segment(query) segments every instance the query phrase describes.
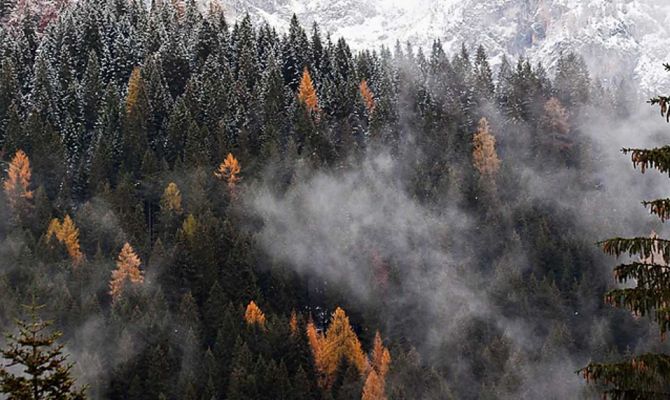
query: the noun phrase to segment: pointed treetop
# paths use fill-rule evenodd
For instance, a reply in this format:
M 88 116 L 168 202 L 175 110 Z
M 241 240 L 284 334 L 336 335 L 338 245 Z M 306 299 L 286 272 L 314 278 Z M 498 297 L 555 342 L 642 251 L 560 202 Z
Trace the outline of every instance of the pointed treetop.
M 215 173 L 215 176 L 224 181 L 227 182 L 229 188 L 234 189 L 237 184 L 240 180 L 239 176 L 241 169 L 240 165 L 237 159 L 229 152 L 226 159 L 220 164 L 218 169 Z
M 307 108 L 310 112 L 314 113 L 318 112 L 318 99 L 317 95 L 309 70 L 305 67 L 300 83 L 298 91 L 298 97 L 299 101 L 305 104 Z
M 144 279 L 143 272 L 140 270 L 141 260 L 127 241 L 120 252 L 116 263 L 117 267 L 112 273 L 112 278 L 109 284 L 110 291 L 109 292 L 115 302 L 122 293 L 126 280 L 128 280 L 133 284 L 143 283 Z
M 266 319 L 264 314 L 256 304 L 254 301 L 249 301 L 251 302 L 247 305 L 244 317 L 245 321 L 248 325 L 255 325 L 264 328 Z
M 12 208 L 15 208 L 21 200 L 30 200 L 33 196 L 33 192 L 29 189 L 31 178 L 31 172 L 30 161 L 27 155 L 22 150 L 18 150 L 10 162 L 7 177 L 3 184 L 4 191 Z

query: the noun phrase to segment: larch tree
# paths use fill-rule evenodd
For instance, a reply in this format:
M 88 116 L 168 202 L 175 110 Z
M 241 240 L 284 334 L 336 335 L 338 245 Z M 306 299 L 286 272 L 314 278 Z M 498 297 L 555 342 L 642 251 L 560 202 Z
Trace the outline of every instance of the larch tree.
M 391 360 L 391 356 L 389 351 L 383 344 L 379 331 L 377 331 L 374 338 L 373 347 L 370 357 L 370 363 L 372 367 L 377 373 L 380 379 L 384 380 L 388 371 L 390 367 Z
M 384 387 L 382 379 L 378 375 L 374 369 L 369 372 L 364 385 L 361 400 L 385 400 L 386 398 L 384 391 Z
M 495 145 L 496 143 L 495 137 L 490 133 L 490 124 L 486 118 L 481 118 L 478 125 L 478 129 L 473 138 L 473 164 L 482 177 L 489 179 L 493 179 L 499 171 L 501 162 L 497 154 Z
M 17 150 L 9 165 L 7 177 L 3 183 L 3 187 L 10 206 L 16 213 L 21 213 L 27 211 L 30 207 L 30 201 L 33 197 L 33 193 L 30 189 L 31 179 L 32 171 L 31 173 L 30 161 L 28 157 L 22 150 Z
M 615 280 L 626 286 L 612 290 L 605 294 L 605 302 L 619 308 L 624 308 L 639 316 L 648 316 L 657 324 L 662 338 L 666 336 L 670 326 L 670 240 L 660 238 L 655 234 L 650 237 L 614 238 L 603 241 L 600 245 L 605 253 L 618 257 L 627 256 L 634 260 L 614 267 Z M 605 398 L 616 399 L 670 399 L 670 355 L 666 353 L 654 353 L 650 352 L 625 358 L 617 362 L 603 363 L 591 363 L 579 371 L 587 382 L 596 383 L 603 388 Z M 633 148 L 623 149 L 624 154 L 630 154 L 634 168 L 639 167 L 642 173 L 651 167 L 663 173 L 670 173 L 670 146 L 651 149 Z M 642 202 L 650 211 L 664 222 L 670 219 L 670 198 Z M 660 105 L 662 115 L 670 120 L 668 109 L 670 97 L 656 97 L 650 103 Z M 666 65 L 666 69 L 670 71 L 670 65 Z
M 306 329 L 306 336 L 313 356 L 314 362 L 317 372 L 323 376 L 325 376 L 326 372 L 326 367 L 324 361 L 323 353 L 324 347 L 324 343 L 325 339 L 322 333 L 318 331 L 311 317 L 307 324 Z
M 299 331 L 299 324 L 297 314 L 295 310 L 292 310 L 289 321 L 289 329 L 292 336 L 295 337 L 298 335 Z
M 85 257 L 81 250 L 79 238 L 79 230 L 69 215 L 65 215 L 62 222 L 56 218 L 52 219 L 48 227 L 46 235 L 47 239 L 47 242 L 50 242 L 51 238 L 55 236 L 56 240 L 60 243 L 64 245 L 74 267 L 80 266 L 84 262 Z
M 182 205 L 182 198 L 181 193 L 178 187 L 175 182 L 170 182 L 165 189 L 161 198 L 160 204 L 162 210 L 171 212 L 178 215 L 183 212 Z
M 362 375 L 368 370 L 368 362 L 364 353 L 360 342 L 356 334 L 350 324 L 349 319 L 344 310 L 338 307 L 332 314 L 331 321 L 325 335 L 322 348 L 322 354 L 323 368 L 326 375 L 326 380 L 329 384 L 334 377 L 340 362 L 344 359 L 357 368 L 358 372 Z
M 3 359 L 0 365 L 0 393 L 5 394 L 7 399 L 18 400 L 82 400 L 86 398 L 85 388 L 76 388 L 74 379 L 71 375 L 73 364 L 67 362 L 67 355 L 63 354 L 64 345 L 55 343 L 63 334 L 57 331 L 48 332 L 52 322 L 42 320 L 37 313 L 41 307 L 33 304 L 26 307 L 29 314 L 29 319 L 17 320 L 18 330 L 18 335 L 9 335 L 7 347 L 0 352 Z
M 135 252 L 129 243 L 126 242 L 119 254 L 116 265 L 117 267 L 112 273 L 112 277 L 109 284 L 110 291 L 109 292 L 115 302 L 122 293 L 125 284 L 127 280 L 134 284 L 139 284 L 144 282 L 144 278 L 143 273 L 140 268 L 141 264 L 141 260 Z
M 261 328 L 265 327 L 266 318 L 264 314 L 254 301 L 249 301 L 251 302 L 247 305 L 244 317 L 246 323 L 250 326 L 257 326 Z
M 373 92 L 370 89 L 366 80 L 362 80 L 360 83 L 359 88 L 360 93 L 365 103 L 368 114 L 371 115 L 375 108 L 375 101 Z
M 298 90 L 298 97 L 299 101 L 305 104 L 309 112 L 315 113 L 318 112 L 319 107 L 318 102 L 318 97 L 309 71 L 306 67 L 303 72 L 302 76 Z
M 237 159 L 230 153 L 229 153 L 224 161 L 219 166 L 216 172 L 215 171 L 215 176 L 222 180 L 226 182 L 228 186 L 233 191 L 241 178 L 238 176 L 241 171 L 241 167 Z

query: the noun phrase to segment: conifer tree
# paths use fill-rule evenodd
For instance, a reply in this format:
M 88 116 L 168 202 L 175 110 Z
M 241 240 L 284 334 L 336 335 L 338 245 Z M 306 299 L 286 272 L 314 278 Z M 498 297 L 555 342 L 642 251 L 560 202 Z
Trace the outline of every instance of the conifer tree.
M 614 306 L 626 309 L 639 316 L 649 316 L 657 325 L 663 339 L 670 328 L 670 292 L 667 287 L 670 280 L 670 241 L 654 235 L 650 237 L 623 238 L 619 237 L 606 240 L 600 243 L 602 250 L 608 255 L 637 257 L 639 261 L 634 261 L 614 267 L 614 275 L 617 281 L 628 286 L 609 291 L 605 296 L 605 302 Z M 616 400 L 625 399 L 661 399 L 670 397 L 670 355 L 663 353 L 647 353 L 629 357 L 618 362 L 602 363 L 593 362 L 579 371 L 587 382 L 598 383 L 604 390 L 604 397 Z M 650 149 L 634 148 L 623 148 L 624 154 L 630 154 L 633 165 L 643 173 L 650 168 L 654 168 L 664 173 L 670 173 L 670 146 Z M 644 201 L 643 205 L 664 222 L 670 219 L 670 199 L 659 199 L 650 201 Z M 670 119 L 668 108 L 668 97 L 661 96 L 650 100 L 651 104 L 659 104 L 662 115 Z M 666 65 L 666 69 L 670 72 L 670 65 Z
M 487 119 L 483 118 L 479 122 L 478 129 L 473 138 L 473 163 L 480 175 L 488 179 L 495 177 L 500 167 L 500 160 L 498 157 L 495 147 L 495 138 L 490 131 L 490 126 Z
M 121 295 L 127 280 L 132 284 L 136 284 L 144 282 L 144 278 L 143 273 L 140 269 L 141 261 L 129 243 L 126 242 L 120 252 L 116 263 L 117 267 L 112 273 L 112 277 L 109 286 L 110 290 L 109 292 L 115 302 Z
M 175 182 L 170 182 L 165 189 L 161 198 L 161 209 L 171 212 L 177 215 L 183 213 L 182 204 L 182 198 L 181 193 L 178 187 Z
M 32 200 L 33 192 L 30 188 L 32 173 L 28 156 L 22 150 L 18 150 L 15 154 L 10 163 L 8 168 L 7 177 L 3 183 L 4 192 L 11 208 L 14 210 L 16 216 L 19 217 L 27 212 L 31 206 L 30 200 Z
M 362 376 L 368 368 L 368 362 L 358 338 L 350 324 L 349 319 L 344 310 L 338 307 L 333 313 L 320 350 L 321 355 L 322 369 L 325 374 L 326 386 L 331 383 L 340 364 L 344 359 L 348 363 L 356 368 Z
M 47 241 L 50 241 L 53 236 L 55 236 L 57 241 L 64 245 L 70 258 L 75 268 L 81 265 L 85 259 L 80 247 L 79 236 L 79 229 L 75 226 L 74 222 L 69 215 L 66 215 L 61 223 L 56 217 L 51 221 L 46 232 Z
M 266 319 L 264 314 L 256 304 L 254 301 L 250 301 L 246 308 L 244 318 L 247 325 L 256 325 L 264 329 Z
M 29 319 L 17 320 L 18 330 L 18 335 L 9 335 L 7 347 L 1 351 L 3 361 L 0 367 L 0 393 L 6 395 L 8 399 L 17 400 L 82 400 L 86 398 L 85 388 L 77 389 L 71 373 L 73 365 L 67 362 L 67 355 L 63 354 L 64 345 L 55 343 L 63 334 L 57 331 L 49 333 L 49 328 L 53 322 L 42 320 L 37 313 L 42 306 L 32 305 L 26 307 L 29 314 Z
M 305 66 L 298 90 L 298 97 L 299 101 L 306 105 L 307 110 L 312 113 L 318 112 L 319 107 L 317 94 L 309 71 Z
M 375 108 L 375 103 L 374 96 L 368 85 L 367 80 L 362 80 L 359 86 L 360 93 L 364 101 L 368 114 L 368 116 L 372 114 Z
M 218 169 L 215 174 L 218 178 L 226 182 L 230 190 L 234 190 L 237 184 L 240 180 L 239 176 L 241 169 L 240 165 L 237 159 L 230 153 L 229 153 L 225 160 L 220 164 Z

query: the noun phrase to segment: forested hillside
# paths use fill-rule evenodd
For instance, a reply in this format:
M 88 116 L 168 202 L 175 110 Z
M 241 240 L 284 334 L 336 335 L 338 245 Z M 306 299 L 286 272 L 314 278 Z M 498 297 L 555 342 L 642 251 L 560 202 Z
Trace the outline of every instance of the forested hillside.
M 609 281 L 584 216 L 565 204 L 567 194 L 598 207 L 594 196 L 606 185 L 594 159 L 601 151 L 581 125 L 604 110 L 611 127 L 630 116 L 626 85 L 602 86 L 576 54 L 564 54 L 554 77 L 530 60 L 505 60 L 494 78 L 483 47 L 446 55 L 439 41 L 426 53 L 410 44 L 353 53 L 343 39 L 333 40 L 316 26 L 306 29 L 294 18 L 286 35 L 266 25 L 253 27 L 248 17 L 231 25 L 214 3 L 204 12 L 192 2 L 155 2 L 149 10 L 134 0 L 81 0 L 68 5 L 22 1 L 0 3 L 0 140 L 3 190 L 0 194 L 0 325 L 11 332 L 24 304 L 44 303 L 39 315 L 55 322 L 78 384 L 86 384 L 88 398 L 133 399 L 399 399 L 588 398 L 594 394 L 575 373 L 592 358 L 615 359 L 651 336 L 648 326 L 600 303 Z

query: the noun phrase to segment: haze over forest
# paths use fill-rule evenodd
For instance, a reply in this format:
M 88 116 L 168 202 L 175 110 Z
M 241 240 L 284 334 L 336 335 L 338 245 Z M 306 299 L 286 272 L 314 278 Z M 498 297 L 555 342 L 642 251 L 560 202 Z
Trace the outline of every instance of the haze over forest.
M 315 12 L 305 26 L 296 15 L 280 24 L 287 7 L 268 15 L 260 2 L 228 4 L 175 1 L 80 0 L 76 1 L 0 0 L 0 329 L 12 335 L 0 341 L 0 399 L 348 400 L 445 399 L 655 399 L 670 396 L 668 346 L 664 339 L 669 323 L 670 244 L 664 222 L 670 218 L 670 200 L 664 200 L 670 161 L 667 117 L 669 99 L 661 96 L 646 104 L 647 93 L 664 94 L 664 79 L 639 66 L 663 56 L 650 45 L 659 31 L 639 25 L 652 6 L 639 1 L 610 5 L 590 0 L 588 9 L 628 16 L 632 41 L 646 31 L 632 66 L 607 77 L 594 69 L 593 42 L 547 54 L 549 47 L 514 54 L 490 40 L 490 32 L 450 41 L 437 28 L 417 43 L 381 40 L 355 44 L 322 28 Z M 560 15 L 582 15 L 576 4 L 556 0 L 529 2 L 531 9 L 563 7 Z M 431 10 L 458 20 L 455 5 L 444 3 Z M 500 1 L 496 10 L 518 10 L 525 1 Z M 352 11 L 348 1 L 334 2 L 347 17 Z M 324 26 L 339 20 L 324 12 Z

